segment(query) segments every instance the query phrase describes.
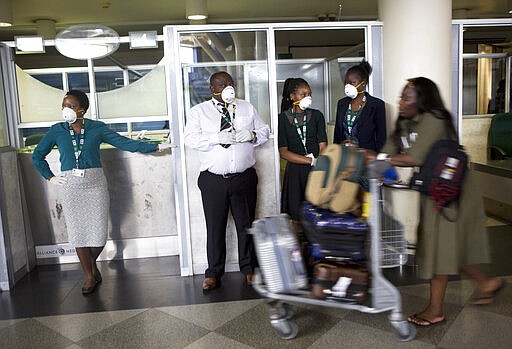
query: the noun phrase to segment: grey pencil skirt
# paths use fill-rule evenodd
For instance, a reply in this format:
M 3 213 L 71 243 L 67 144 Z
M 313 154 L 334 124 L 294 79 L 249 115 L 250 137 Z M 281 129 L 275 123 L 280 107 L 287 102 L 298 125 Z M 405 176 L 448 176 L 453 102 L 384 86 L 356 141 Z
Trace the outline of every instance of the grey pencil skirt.
M 59 195 L 61 202 L 66 223 L 69 242 L 75 247 L 97 247 L 104 246 L 107 238 L 109 207 L 109 197 L 106 179 L 102 168 L 85 169 L 85 177 L 78 177 L 71 174 L 72 171 L 63 171 L 67 179 L 67 184 L 60 187 Z

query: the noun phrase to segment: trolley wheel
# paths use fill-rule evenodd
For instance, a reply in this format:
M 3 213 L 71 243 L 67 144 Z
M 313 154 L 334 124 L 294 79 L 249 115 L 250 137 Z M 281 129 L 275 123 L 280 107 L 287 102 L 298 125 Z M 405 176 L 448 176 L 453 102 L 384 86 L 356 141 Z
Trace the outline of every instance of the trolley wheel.
M 417 333 L 417 329 L 416 329 L 415 325 L 412 324 L 406 321 L 400 321 L 397 323 L 393 324 L 394 329 L 397 340 L 404 342 L 410 341 L 414 339 Z
M 294 322 L 283 319 L 278 319 L 276 320 L 271 320 L 271 324 L 274 329 L 276 330 L 277 334 L 281 339 L 285 339 L 287 340 L 295 338 L 297 336 L 299 329 L 298 325 Z

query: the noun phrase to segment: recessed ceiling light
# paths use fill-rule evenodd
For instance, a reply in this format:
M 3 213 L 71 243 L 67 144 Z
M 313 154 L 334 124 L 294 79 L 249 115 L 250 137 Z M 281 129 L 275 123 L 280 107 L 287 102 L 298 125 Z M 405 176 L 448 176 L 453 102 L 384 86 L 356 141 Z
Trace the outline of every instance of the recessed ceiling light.
M 204 19 L 208 18 L 208 13 L 206 0 L 186 0 L 186 18 L 190 20 L 204 20 Z
M 7 27 L 12 26 L 13 22 L 13 19 L 11 7 L 11 1 L 9 0 L 0 0 L 0 27 Z
M 187 18 L 187 19 L 192 20 L 202 20 L 207 18 L 207 16 L 203 15 L 189 15 Z

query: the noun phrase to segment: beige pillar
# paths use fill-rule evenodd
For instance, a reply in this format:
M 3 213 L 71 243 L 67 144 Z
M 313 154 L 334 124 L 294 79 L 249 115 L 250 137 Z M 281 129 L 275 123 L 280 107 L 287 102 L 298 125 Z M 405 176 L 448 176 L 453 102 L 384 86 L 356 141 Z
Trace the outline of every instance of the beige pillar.
M 389 108 L 388 120 L 393 124 L 397 116 L 397 101 L 407 78 L 422 76 L 429 78 L 435 82 L 440 89 L 445 105 L 450 107 L 451 85 L 451 28 L 452 0 L 379 0 L 379 18 L 383 23 L 383 75 L 384 99 Z
M 383 23 L 383 96 L 386 106 L 388 125 L 388 135 L 392 132 L 398 113 L 397 102 L 407 79 L 412 77 L 423 76 L 433 80 L 439 88 L 445 105 L 450 109 L 451 83 L 451 30 L 452 0 L 379 0 L 379 18 Z M 409 190 L 392 190 L 385 199 L 392 204 L 394 217 L 404 224 L 407 240 L 412 246 L 416 244 L 416 230 L 419 214 L 419 193 Z M 400 177 L 407 177 L 406 173 L 411 171 L 401 171 Z

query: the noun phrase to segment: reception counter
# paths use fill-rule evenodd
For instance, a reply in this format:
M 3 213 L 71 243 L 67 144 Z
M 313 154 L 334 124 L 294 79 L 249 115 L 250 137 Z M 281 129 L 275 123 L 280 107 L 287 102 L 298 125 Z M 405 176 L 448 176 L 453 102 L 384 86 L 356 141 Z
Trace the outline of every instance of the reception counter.
M 479 181 L 484 199 L 485 209 L 488 214 L 512 223 L 512 198 L 510 194 L 512 191 L 512 159 L 506 159 L 504 160 L 490 160 L 472 163 L 475 174 Z

